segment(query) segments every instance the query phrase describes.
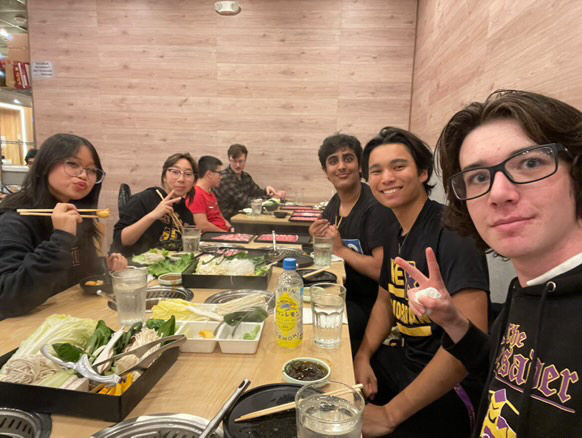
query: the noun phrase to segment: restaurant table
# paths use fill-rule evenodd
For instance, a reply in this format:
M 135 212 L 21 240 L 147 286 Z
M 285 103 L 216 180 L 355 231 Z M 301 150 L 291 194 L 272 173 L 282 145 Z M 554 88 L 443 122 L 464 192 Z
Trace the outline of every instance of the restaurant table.
M 269 233 L 273 231 L 280 233 L 305 234 L 309 234 L 308 229 L 312 222 L 290 222 L 289 215 L 284 218 L 277 218 L 271 214 L 249 215 L 240 213 L 230 218 L 230 222 L 234 227 L 236 232 L 256 234 Z M 284 210 L 290 214 L 291 211 Z
M 249 388 L 272 383 L 283 383 L 281 370 L 284 363 L 291 358 L 308 356 L 322 359 L 330 363 L 332 370 L 331 379 L 351 385 L 355 383 L 348 329 L 347 325 L 343 325 L 341 346 L 336 349 L 321 349 L 313 344 L 312 325 L 304 325 L 304 341 L 298 349 L 285 349 L 277 346 L 274 331 L 273 315 L 266 320 L 261 340 L 256 355 L 224 354 L 217 348 L 214 353 L 180 353 L 178 359 L 155 386 L 126 418 L 131 418 L 145 414 L 168 413 L 186 413 L 210 419 L 218 412 L 222 405 L 244 378 L 252 380 Z M 15 349 L 51 314 L 69 314 L 80 318 L 102 319 L 113 328 L 119 327 L 116 312 L 107 307 L 107 301 L 102 297 L 84 294 L 77 285 L 51 298 L 26 316 L 0 321 L 0 335 L 1 355 Z M 53 425 L 51 437 L 86 437 L 110 425 L 111 422 L 52 414 Z M 195 295 L 193 301 L 202 302 L 217 290 L 193 289 Z M 329 270 L 333 272 L 341 279 L 345 277 L 343 262 L 334 262 Z M 268 290 L 273 291 L 282 269 L 274 268 Z

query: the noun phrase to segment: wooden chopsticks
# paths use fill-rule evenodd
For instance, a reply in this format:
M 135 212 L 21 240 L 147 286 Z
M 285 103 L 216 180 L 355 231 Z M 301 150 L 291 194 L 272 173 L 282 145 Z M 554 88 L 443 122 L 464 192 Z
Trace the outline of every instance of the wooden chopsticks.
M 182 224 L 179 219 L 176 215 L 175 212 L 170 213 L 170 215 L 173 222 L 180 234 L 183 234 L 183 228 Z M 156 189 L 156 192 L 161 199 L 162 200 L 166 199 L 165 198 L 160 191 Z
M 261 417 L 272 414 L 281 412 L 295 408 L 295 402 L 291 402 L 285 404 L 269 408 L 264 409 L 246 414 L 241 416 L 234 420 L 234 422 L 240 422 Z M 348 393 L 352 390 L 359 389 L 363 388 L 363 384 L 357 384 L 349 388 L 342 388 L 322 394 L 322 395 L 331 396 L 343 395 Z
M 94 213 L 96 214 L 91 214 L 79 215 L 83 218 L 106 218 L 110 216 L 109 209 L 78 209 L 77 211 L 81 213 Z M 53 213 L 53 209 L 17 209 L 17 213 L 24 216 L 52 216 Z
M 318 269 L 314 271 L 307 273 L 301 276 L 304 278 L 308 278 L 316 275 L 326 270 L 329 267 L 323 267 L 325 268 Z

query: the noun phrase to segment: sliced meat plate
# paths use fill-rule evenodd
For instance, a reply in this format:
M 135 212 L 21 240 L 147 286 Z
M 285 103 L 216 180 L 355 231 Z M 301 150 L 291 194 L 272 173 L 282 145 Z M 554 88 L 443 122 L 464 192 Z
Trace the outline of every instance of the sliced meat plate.
M 294 212 L 292 215 L 292 217 L 319 217 L 321 214 L 321 212 Z
M 288 220 L 291 222 L 312 222 L 316 221 L 319 217 L 310 216 L 308 217 L 297 216 L 293 216 Z
M 212 232 L 208 232 L 203 234 L 201 240 L 208 242 L 220 242 L 243 243 L 248 243 L 252 240 L 254 236 L 253 234 L 237 233 L 226 233 Z
M 295 243 L 299 240 L 299 236 L 297 235 L 283 234 L 276 234 L 276 242 L 279 243 Z M 268 242 L 272 241 L 272 234 L 263 234 L 263 235 L 258 236 L 257 241 L 264 242 Z

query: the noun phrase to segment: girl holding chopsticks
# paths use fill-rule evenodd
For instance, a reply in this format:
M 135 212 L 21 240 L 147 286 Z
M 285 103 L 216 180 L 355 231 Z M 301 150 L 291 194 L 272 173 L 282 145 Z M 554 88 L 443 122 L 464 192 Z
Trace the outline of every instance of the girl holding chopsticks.
M 140 254 L 160 245 L 167 241 L 180 240 L 183 224 L 194 224 L 193 218 L 185 203 L 186 199 L 194 199 L 194 186 L 197 175 L 197 167 L 195 161 L 189 153 L 176 153 L 167 158 L 163 166 L 161 178 L 162 187 L 152 187 L 132 196 L 119 213 L 119 220 L 114 228 L 114 240 L 112 248 L 128 256 Z
M 91 209 L 96 210 L 101 184 L 105 175 L 97 152 L 91 143 L 84 138 L 68 134 L 58 134 L 50 137 L 43 143 L 20 191 L 8 197 L 0 203 L 0 320 L 9 317 L 23 315 L 42 303 L 53 295 L 66 289 L 79 282 L 83 277 L 103 271 L 104 267 L 97 256 L 96 240 L 100 237 L 94 219 L 84 217 L 78 210 Z M 127 260 L 119 254 L 113 254 L 107 258 L 108 268 L 112 270 L 124 269 L 127 265 Z M 19 214 L 18 209 L 27 209 L 27 214 Z M 38 209 L 43 209 L 43 213 L 34 213 Z

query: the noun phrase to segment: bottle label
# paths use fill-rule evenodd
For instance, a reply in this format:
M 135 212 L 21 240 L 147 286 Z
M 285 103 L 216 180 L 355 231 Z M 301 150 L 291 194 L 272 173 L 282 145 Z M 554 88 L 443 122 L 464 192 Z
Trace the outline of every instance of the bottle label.
M 302 310 L 300 307 L 300 302 L 286 292 L 285 292 L 278 297 L 276 305 L 276 314 L 277 342 L 279 346 L 287 348 L 296 348 L 300 346 L 303 337 L 302 328 Z

